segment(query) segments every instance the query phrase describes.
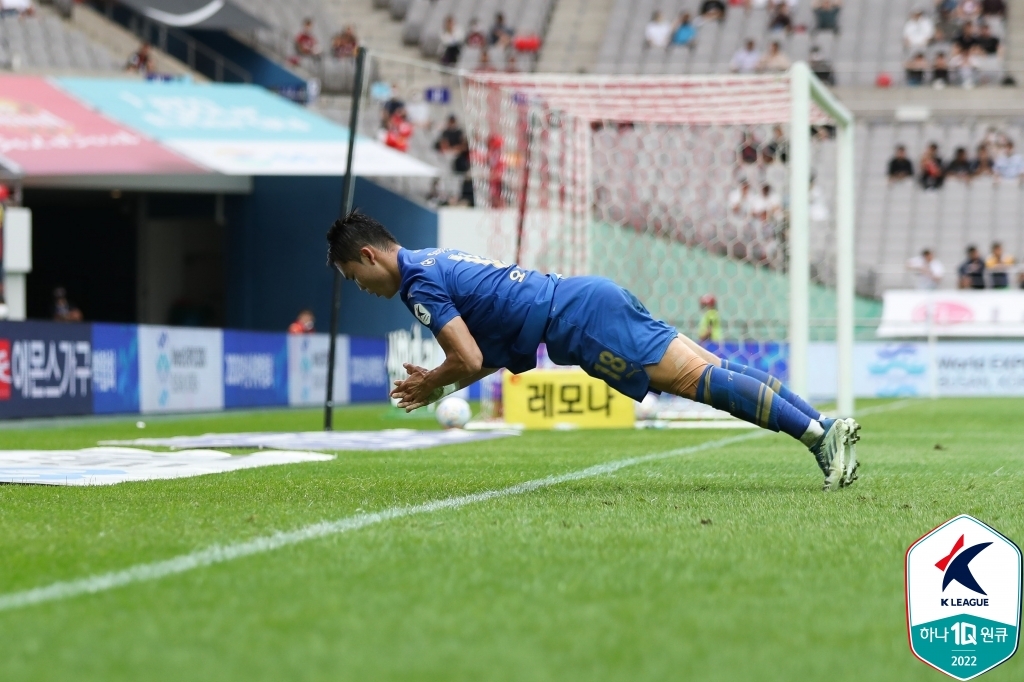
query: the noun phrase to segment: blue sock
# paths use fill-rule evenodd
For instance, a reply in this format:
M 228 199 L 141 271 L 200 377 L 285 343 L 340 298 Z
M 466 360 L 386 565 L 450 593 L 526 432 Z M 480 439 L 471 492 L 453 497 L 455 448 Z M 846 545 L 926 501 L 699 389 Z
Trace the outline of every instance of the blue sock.
M 806 402 L 798 395 L 790 390 L 778 379 L 765 372 L 752 367 L 722 359 L 722 368 L 752 377 L 765 384 L 770 388 L 780 397 L 804 414 L 812 419 L 821 420 L 821 413 Z
M 802 442 L 811 435 L 808 430 L 813 420 L 774 392 L 769 386 L 750 376 L 709 365 L 702 374 L 698 382 L 696 400 L 727 412 L 736 417 L 763 428 L 777 432 L 781 431 Z

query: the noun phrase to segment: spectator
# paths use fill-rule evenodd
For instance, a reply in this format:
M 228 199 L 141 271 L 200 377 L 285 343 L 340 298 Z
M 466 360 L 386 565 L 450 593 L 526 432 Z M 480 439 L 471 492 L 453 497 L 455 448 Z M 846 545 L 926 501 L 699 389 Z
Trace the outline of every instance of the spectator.
M 832 62 L 823 56 L 818 46 L 812 46 L 810 50 L 809 61 L 809 66 L 813 73 L 824 83 L 830 85 L 835 85 L 835 77 Z
M 479 29 L 479 21 L 474 17 L 469 24 L 469 29 L 465 39 L 465 46 L 473 48 L 481 48 L 486 47 L 487 39 L 483 32 Z
M 446 126 L 439 136 L 435 143 L 435 149 L 452 161 L 452 170 L 457 173 L 463 173 L 469 171 L 469 151 L 467 138 L 459 125 L 455 115 L 449 115 Z
M 903 30 L 903 40 L 905 48 L 910 52 L 924 52 L 935 35 L 934 23 L 924 13 L 921 9 L 915 9 L 911 16 L 905 24 Z
M 332 54 L 335 58 L 342 59 L 354 58 L 359 48 L 359 42 L 352 25 L 346 25 L 344 29 L 333 37 L 331 46 Z
M 963 179 L 969 179 L 972 174 L 971 163 L 968 157 L 966 147 L 957 147 L 954 158 L 948 165 L 946 169 L 946 175 Z
M 976 42 L 984 51 L 989 56 L 1001 57 L 1003 52 L 1000 39 L 992 33 L 991 28 L 987 23 L 982 23 L 980 27 L 980 32 Z
M 896 147 L 895 154 L 893 158 L 889 162 L 887 175 L 890 181 L 896 181 L 908 178 L 914 176 L 914 169 L 911 160 L 907 158 L 905 146 L 901 144 Z
M 662 19 L 661 12 L 655 11 L 645 28 L 645 43 L 648 48 L 663 48 L 667 47 L 672 36 L 673 29 L 672 25 Z
M 921 172 L 920 181 L 924 189 L 940 189 L 944 181 L 944 172 L 942 159 L 938 151 L 937 143 L 930 143 L 921 157 Z
M 911 86 L 921 86 L 925 81 L 926 72 L 929 66 L 927 61 L 923 52 L 917 52 L 905 63 L 906 85 Z
M 1012 141 L 1007 140 L 1006 145 L 1003 151 L 995 160 L 993 164 L 993 170 L 998 177 L 1005 179 L 1015 179 L 1024 178 L 1024 158 L 1021 154 L 1014 151 L 1014 145 Z
M 933 255 L 930 249 L 924 249 L 919 256 L 912 257 L 907 263 L 907 269 L 916 274 L 916 288 L 920 290 L 932 290 L 937 289 L 944 274 L 944 266 Z
M 491 28 L 489 34 L 489 45 L 499 45 L 506 48 L 511 42 L 515 34 L 514 29 L 506 24 L 504 14 L 500 12 L 496 13 L 494 23 Z
M 705 294 L 699 298 L 700 307 L 703 312 L 700 320 L 698 324 L 698 338 L 701 343 L 710 341 L 717 343 L 721 342 L 723 338 L 722 326 L 715 296 L 711 294 Z
M 729 208 L 732 215 L 740 219 L 745 219 L 750 216 L 751 208 L 751 203 L 750 186 L 747 180 L 742 179 L 739 186 L 731 191 L 728 197 Z
M 413 127 L 408 118 L 407 112 L 405 106 L 400 106 L 392 115 L 388 122 L 384 141 L 386 145 L 399 151 L 408 152 L 409 141 L 413 133 Z
M 981 7 L 982 16 L 987 19 L 994 17 L 1001 20 L 1004 20 L 1006 15 L 1006 6 L 1004 0 L 982 0 Z
M 321 55 L 321 50 L 319 46 L 319 42 L 314 32 L 313 18 L 306 18 L 303 22 L 302 28 L 295 38 L 294 43 L 295 52 L 298 57 L 307 57 L 315 59 L 319 59 Z
M 772 187 L 768 184 L 764 184 L 760 195 L 755 195 L 751 200 L 750 207 L 752 215 L 756 218 L 764 222 L 774 222 L 781 217 L 782 209 L 782 205 L 780 197 L 772 191 Z
M 752 133 L 747 130 L 744 135 L 740 148 L 740 158 L 743 163 L 748 164 L 756 163 L 758 159 L 757 143 Z
M 982 24 L 976 44 L 976 49 L 980 83 L 998 83 L 1001 76 L 1003 49 L 999 38 L 993 35 L 990 28 L 987 24 Z
M 298 314 L 296 319 L 288 326 L 288 334 L 311 334 L 315 332 L 315 317 L 312 311 L 308 309 L 303 309 Z
M 697 31 L 691 20 L 691 15 L 686 11 L 681 14 L 672 36 L 672 44 L 676 46 L 687 46 L 692 47 L 695 41 L 697 35 Z
M 943 51 L 938 51 L 935 56 L 931 65 L 932 75 L 932 85 L 936 88 L 944 88 L 950 84 L 950 78 L 949 63 Z
M 815 0 L 812 5 L 815 21 L 815 31 L 831 31 L 838 34 L 839 32 L 838 18 L 841 8 L 841 4 L 840 0 Z
M 1009 287 L 1009 270 L 1014 264 L 1014 260 L 1012 256 L 1003 254 L 1002 247 L 1000 242 L 993 242 L 991 248 L 991 254 L 986 258 L 985 265 L 985 269 L 991 273 L 990 278 L 991 288 L 998 289 L 1004 289 Z
M 988 147 L 984 143 L 977 146 L 977 155 L 975 159 L 971 161 L 971 175 L 975 177 L 981 175 L 991 175 L 994 173 L 993 162 L 988 152 Z
M 954 43 L 951 48 L 951 54 L 949 60 L 949 67 L 956 75 L 957 82 L 964 88 L 973 88 L 977 79 L 977 60 L 974 54 L 975 48 L 972 48 L 969 52 L 965 52 L 958 43 Z
M 952 11 L 943 10 L 940 5 L 938 16 L 938 20 L 935 24 L 935 42 L 940 43 L 947 44 L 955 40 L 960 35 L 961 29 L 960 21 L 957 21 Z
M 773 160 L 776 159 L 783 164 L 787 163 L 788 159 L 788 141 L 781 126 L 776 125 L 773 129 L 772 137 L 765 146 L 766 151 L 769 153 Z
M 791 65 L 790 59 L 781 51 L 779 42 L 773 41 L 770 46 L 768 51 L 761 59 L 759 65 L 759 71 L 767 73 L 779 73 L 787 71 Z
M 775 11 L 768 24 L 768 29 L 770 33 L 782 33 L 789 34 L 792 29 L 792 20 L 789 11 L 788 5 L 784 3 L 780 3 L 776 6 Z
M 747 39 L 744 47 L 737 51 L 733 56 L 730 63 L 730 70 L 737 73 L 750 74 L 755 73 L 760 63 L 761 56 L 755 47 L 755 41 L 751 39 Z
M 153 66 L 149 42 L 143 42 L 139 47 L 129 58 L 125 66 L 126 71 L 138 73 L 145 76 L 153 72 Z
M 489 50 L 484 49 L 480 54 L 478 62 L 475 69 L 477 71 L 486 73 L 495 72 L 496 70 L 490 58 Z
M 84 319 L 81 310 L 69 302 L 66 291 L 63 287 L 59 286 L 53 290 L 54 302 L 54 309 L 53 320 L 60 322 L 80 322 Z
M 461 28 L 456 22 L 453 16 L 449 14 L 445 19 L 442 32 L 440 38 L 441 60 L 441 64 L 447 66 L 453 66 L 458 63 L 459 58 L 461 54 L 462 46 L 465 39 L 465 35 Z
M 706 21 L 720 21 L 724 18 L 726 10 L 726 4 L 721 0 L 704 0 L 700 6 L 699 14 Z
M 985 289 L 985 262 L 981 259 L 975 246 L 972 245 L 967 247 L 967 259 L 959 268 L 958 273 L 959 277 L 957 286 L 961 289 Z
M 978 19 L 981 13 L 981 4 L 979 0 L 960 0 L 957 13 L 959 20 L 965 23 L 972 23 Z
M 970 23 L 962 25 L 960 32 L 955 38 L 954 43 L 959 46 L 961 50 L 965 53 L 969 52 L 973 48 L 977 41 L 978 36 L 975 32 L 975 28 L 973 24 Z

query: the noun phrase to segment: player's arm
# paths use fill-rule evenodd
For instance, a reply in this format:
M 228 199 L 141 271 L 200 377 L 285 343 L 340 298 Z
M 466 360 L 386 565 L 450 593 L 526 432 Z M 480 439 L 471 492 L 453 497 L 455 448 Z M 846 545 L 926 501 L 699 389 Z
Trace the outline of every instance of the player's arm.
M 496 370 L 482 367 L 483 356 L 475 340 L 460 316 L 456 316 L 446 323 L 436 337 L 446 356 L 445 361 L 435 369 L 428 370 L 409 364 L 404 365 L 410 376 L 403 381 L 398 381 L 391 395 L 399 400 L 398 407 L 411 411 L 431 403 L 458 389 L 466 386 Z

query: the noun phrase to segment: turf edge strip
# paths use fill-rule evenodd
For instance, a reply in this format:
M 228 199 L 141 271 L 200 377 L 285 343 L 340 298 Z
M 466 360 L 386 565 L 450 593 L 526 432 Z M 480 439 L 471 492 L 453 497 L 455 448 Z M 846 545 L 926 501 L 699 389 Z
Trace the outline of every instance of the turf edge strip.
M 214 545 L 204 550 L 162 561 L 137 565 L 127 569 L 75 580 L 56 582 L 44 587 L 0 595 L 0 611 L 4 611 L 101 592 L 135 583 L 150 581 L 324 537 L 347 532 L 397 518 L 459 508 L 468 505 L 503 497 L 522 494 L 559 484 L 609 474 L 631 466 L 701 452 L 739 443 L 766 435 L 768 431 L 758 431 L 672 450 L 600 464 L 578 471 L 525 482 L 501 489 L 432 501 L 420 505 L 390 508 L 379 512 L 358 514 L 333 521 L 316 523 L 293 531 L 279 532 L 249 541 L 227 546 Z M 900 409 L 912 403 L 908 399 L 861 410 L 859 416 Z

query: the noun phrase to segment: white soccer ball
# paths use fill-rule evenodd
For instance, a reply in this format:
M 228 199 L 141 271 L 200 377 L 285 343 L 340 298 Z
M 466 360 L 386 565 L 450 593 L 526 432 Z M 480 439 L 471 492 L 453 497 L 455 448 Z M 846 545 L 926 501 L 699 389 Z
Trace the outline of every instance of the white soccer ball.
M 635 414 L 637 419 L 642 420 L 651 420 L 656 418 L 659 405 L 658 397 L 652 393 L 648 393 L 645 397 L 642 402 L 635 403 Z
M 470 420 L 472 415 L 470 406 L 467 401 L 459 397 L 452 396 L 445 399 L 438 405 L 435 413 L 438 423 L 447 429 L 454 428 L 463 428 Z

